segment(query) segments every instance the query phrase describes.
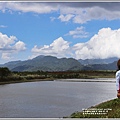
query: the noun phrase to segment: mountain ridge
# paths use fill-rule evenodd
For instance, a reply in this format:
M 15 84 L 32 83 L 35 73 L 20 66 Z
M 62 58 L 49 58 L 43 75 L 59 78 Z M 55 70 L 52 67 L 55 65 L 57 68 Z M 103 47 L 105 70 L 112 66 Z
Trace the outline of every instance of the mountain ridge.
M 116 57 L 110 57 L 112 58 L 100 59 L 83 59 L 85 60 L 81 59 L 78 59 L 79 62 L 83 65 L 96 64 L 108 64 L 118 60 L 118 58 Z
M 39 70 L 46 71 L 64 71 L 71 70 L 71 68 L 75 67 L 74 70 L 78 70 L 82 68 L 83 67 L 76 59 L 70 58 L 60 58 L 58 59 L 57 57 L 49 56 L 38 56 L 30 60 L 22 61 L 15 61 L 15 64 L 14 61 L 6 63 L 3 65 L 1 66 L 3 67 L 7 67 L 12 71 L 35 71 Z
M 7 67 L 12 71 L 35 71 L 39 70 L 44 71 L 69 71 L 73 70 L 71 71 L 80 70 L 116 70 L 116 63 L 118 58 L 102 59 L 95 59 L 77 60 L 73 58 L 59 58 L 52 56 L 47 56 L 42 55 L 38 56 L 32 59 L 30 59 L 23 61 L 20 60 L 16 61 L 11 61 L 7 63 L 0 65 L 0 67 Z

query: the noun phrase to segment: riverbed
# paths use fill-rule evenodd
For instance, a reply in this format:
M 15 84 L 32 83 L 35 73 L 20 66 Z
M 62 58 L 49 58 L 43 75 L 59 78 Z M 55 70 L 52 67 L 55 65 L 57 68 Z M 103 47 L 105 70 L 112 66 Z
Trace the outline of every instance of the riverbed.
M 115 82 L 107 82 L 106 83 L 104 79 L 100 79 L 104 81 L 102 82 L 95 82 L 97 81 L 92 82 L 88 81 L 84 82 L 74 82 L 74 78 L 73 80 L 68 82 L 68 81 L 63 80 L 48 81 L 34 82 L 20 83 L 12 84 L 0 85 L 0 118 L 61 118 L 65 116 L 69 116 L 71 114 L 76 111 L 82 111 L 82 109 L 87 108 L 108 100 L 116 98 L 116 89 Z M 114 80 L 115 79 L 111 80 L 114 81 Z

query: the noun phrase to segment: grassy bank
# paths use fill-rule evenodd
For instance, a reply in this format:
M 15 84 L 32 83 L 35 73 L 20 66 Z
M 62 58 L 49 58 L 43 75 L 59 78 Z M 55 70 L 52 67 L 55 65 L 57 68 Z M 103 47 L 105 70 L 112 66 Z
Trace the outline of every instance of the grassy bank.
M 29 82 L 33 82 L 46 81 L 53 81 L 53 79 L 49 79 L 47 78 L 45 79 L 36 79 L 24 80 L 17 80 L 5 81 L 0 81 L 0 85 L 8 84 L 17 83 Z
M 79 112 L 75 112 L 68 117 L 69 118 L 120 118 L 120 99 L 116 98 L 117 99 L 110 100 L 99 104 L 95 106 L 91 107 L 87 109 L 82 110 L 84 111 Z
M 39 75 L 34 75 L 30 74 L 26 75 L 21 74 L 21 75 L 13 73 L 11 74 L 10 75 L 6 77 L 6 76 L 2 78 L 0 78 L 0 85 L 7 84 L 16 83 L 29 82 L 43 81 L 51 81 L 55 80 L 52 78 Z

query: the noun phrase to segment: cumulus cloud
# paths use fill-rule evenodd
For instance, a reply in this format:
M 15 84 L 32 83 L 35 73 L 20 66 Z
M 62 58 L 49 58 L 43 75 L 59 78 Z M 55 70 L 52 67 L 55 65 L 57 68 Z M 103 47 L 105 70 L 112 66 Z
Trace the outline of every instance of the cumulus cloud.
M 80 27 L 78 27 L 74 30 L 68 31 L 70 32 L 65 35 L 65 36 L 69 36 L 68 35 L 73 37 L 74 38 L 87 38 L 89 33 L 84 30 L 86 29 L 82 26 Z
M 34 47 L 32 50 L 32 51 L 34 55 L 32 56 L 43 55 L 50 55 L 58 57 L 68 57 L 66 56 L 70 54 L 70 48 L 69 44 L 71 44 L 67 41 L 66 41 L 61 37 L 59 37 L 59 38 L 53 41 L 54 42 L 49 45 L 45 45 L 41 47 L 38 47 L 36 44 Z
M 16 43 L 13 47 L 14 49 L 18 51 L 25 50 L 26 49 L 25 44 L 24 42 L 20 41 L 16 42 Z
M 116 57 L 120 58 L 120 41 L 119 43 L 120 35 L 120 29 L 114 30 L 113 30 L 110 28 L 101 28 L 98 33 L 93 36 L 88 42 L 82 43 L 78 43 L 70 47 L 69 42 L 64 40 L 62 37 L 59 38 L 55 40 L 49 45 L 45 45 L 41 47 L 38 47 L 36 44 L 32 50 L 33 56 L 31 57 L 34 57 L 38 55 L 50 55 L 58 57 L 73 57 L 77 59 L 103 59 L 107 58 Z
M 20 41 L 19 42 L 15 36 L 12 36 L 8 37 L 7 35 L 0 32 L 0 52 L 2 57 L 0 58 L 5 59 L 9 59 L 12 54 L 22 51 L 26 49 L 25 44 L 24 42 Z
M 120 36 L 120 29 L 116 30 L 112 30 L 111 28 L 104 28 L 100 30 L 99 30 L 98 34 L 94 35 L 88 42 L 84 43 L 79 43 L 74 45 L 73 48 L 75 52 L 75 55 L 77 59 L 85 59 L 89 58 L 91 59 L 100 58 L 104 59 L 105 58 L 116 57 L 120 57 L 120 44 L 119 40 Z

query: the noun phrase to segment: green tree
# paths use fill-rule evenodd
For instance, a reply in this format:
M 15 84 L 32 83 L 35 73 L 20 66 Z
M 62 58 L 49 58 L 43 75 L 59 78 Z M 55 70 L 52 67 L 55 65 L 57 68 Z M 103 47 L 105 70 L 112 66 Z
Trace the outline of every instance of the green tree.
M 11 73 L 11 71 L 6 67 L 1 67 L 0 70 L 0 78 L 2 79 L 9 76 Z

